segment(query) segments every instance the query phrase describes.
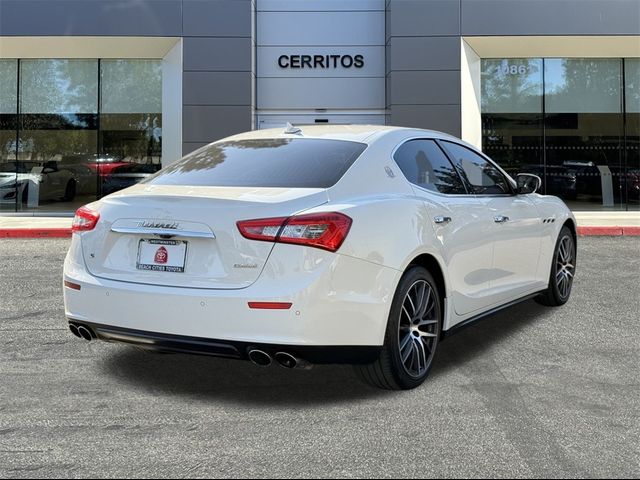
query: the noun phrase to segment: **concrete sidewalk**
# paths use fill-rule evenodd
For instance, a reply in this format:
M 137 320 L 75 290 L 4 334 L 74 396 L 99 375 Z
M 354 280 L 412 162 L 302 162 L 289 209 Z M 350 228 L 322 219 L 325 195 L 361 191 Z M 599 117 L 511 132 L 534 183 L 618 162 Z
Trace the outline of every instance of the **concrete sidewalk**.
M 578 231 L 579 235 L 611 236 L 632 235 L 636 236 L 640 235 L 640 211 L 634 212 L 574 212 L 578 223 Z M 50 217 L 36 217 L 0 216 L 0 238 L 17 238 L 70 237 L 72 218 Z

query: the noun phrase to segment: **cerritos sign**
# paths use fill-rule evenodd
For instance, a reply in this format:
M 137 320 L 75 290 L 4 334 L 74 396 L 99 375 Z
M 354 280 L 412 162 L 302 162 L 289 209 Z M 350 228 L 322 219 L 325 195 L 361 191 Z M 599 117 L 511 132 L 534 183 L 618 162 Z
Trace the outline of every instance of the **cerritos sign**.
M 280 55 L 278 58 L 278 66 L 283 69 L 329 69 L 346 68 L 344 69 L 355 68 L 360 69 L 364 67 L 364 56 L 359 54 L 357 55 L 347 55 L 331 54 L 329 55 Z

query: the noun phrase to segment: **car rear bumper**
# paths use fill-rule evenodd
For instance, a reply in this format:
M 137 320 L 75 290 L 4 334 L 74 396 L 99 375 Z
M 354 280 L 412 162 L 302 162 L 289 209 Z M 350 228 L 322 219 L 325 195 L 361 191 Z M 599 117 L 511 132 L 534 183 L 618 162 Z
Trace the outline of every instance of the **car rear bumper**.
M 244 360 L 248 360 L 248 352 L 252 350 L 260 350 L 272 356 L 279 352 L 285 352 L 307 362 L 314 364 L 363 364 L 370 363 L 376 360 L 380 354 L 382 347 L 376 346 L 299 346 L 253 343 L 157 333 L 74 321 L 70 318 L 70 323 L 77 326 L 82 325 L 90 329 L 98 340 L 114 343 L 120 343 L 134 346 L 148 350 L 163 352 L 193 354 Z
M 401 272 L 363 260 L 293 245 L 278 245 L 267 262 L 271 264 L 254 284 L 246 288 L 221 290 L 146 285 L 104 279 L 92 276 L 73 253 L 74 245 L 65 263 L 64 280 L 80 285 L 80 291 L 64 287 L 66 317 L 74 322 L 122 330 L 143 332 L 147 335 L 166 335 L 181 338 L 208 339 L 213 343 L 237 344 L 243 347 L 248 344 L 299 347 L 378 347 L 382 345 L 390 306 Z M 248 302 L 257 302 L 291 302 L 291 308 L 278 310 L 252 309 Z M 295 259 L 295 253 L 304 250 L 311 250 L 304 259 Z

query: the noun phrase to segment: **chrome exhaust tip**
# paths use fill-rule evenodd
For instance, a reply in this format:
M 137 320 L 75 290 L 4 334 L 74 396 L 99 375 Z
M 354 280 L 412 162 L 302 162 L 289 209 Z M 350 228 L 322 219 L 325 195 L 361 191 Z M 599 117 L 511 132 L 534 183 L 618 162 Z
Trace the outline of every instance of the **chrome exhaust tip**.
M 251 349 L 248 353 L 249 360 L 256 365 L 262 367 L 267 367 L 271 365 L 272 361 L 271 356 L 267 353 L 263 351 L 255 349 Z
M 77 337 L 78 338 L 82 338 L 81 334 L 79 333 L 78 328 L 77 326 L 73 324 L 69 324 L 69 329 L 73 335 Z
M 283 367 L 289 369 L 311 369 L 312 365 L 308 362 L 304 360 L 298 358 L 286 352 L 277 352 L 274 357 L 278 364 Z
M 78 326 L 77 329 L 78 333 L 80 337 L 87 341 L 91 341 L 94 337 L 92 333 L 87 327 L 83 326 Z

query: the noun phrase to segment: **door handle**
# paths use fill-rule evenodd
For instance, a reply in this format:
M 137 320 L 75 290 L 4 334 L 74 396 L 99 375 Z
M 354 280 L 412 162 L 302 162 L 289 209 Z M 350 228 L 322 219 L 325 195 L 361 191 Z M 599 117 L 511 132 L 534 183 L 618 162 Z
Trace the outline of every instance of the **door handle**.
M 510 220 L 508 216 L 500 215 L 498 215 L 494 217 L 494 221 L 497 223 L 504 223 Z
M 452 220 L 452 218 L 451 217 L 439 215 L 439 216 L 434 217 L 434 222 L 437 224 L 447 224 L 451 222 Z

